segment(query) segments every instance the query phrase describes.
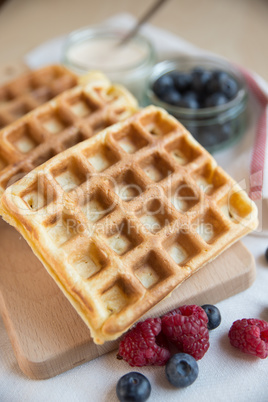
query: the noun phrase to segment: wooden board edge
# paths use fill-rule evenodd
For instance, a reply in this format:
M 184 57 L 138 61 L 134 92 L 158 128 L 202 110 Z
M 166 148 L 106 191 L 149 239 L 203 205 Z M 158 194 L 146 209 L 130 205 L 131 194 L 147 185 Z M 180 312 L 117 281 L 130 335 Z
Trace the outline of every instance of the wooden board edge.
M 96 349 L 93 354 L 89 346 L 88 342 L 80 345 L 72 351 L 68 351 L 64 353 L 41 362 L 31 360 L 21 352 L 19 341 L 12 330 L 12 323 L 5 312 L 5 307 L 0 293 L 0 310 L 5 325 L 11 341 L 16 359 L 20 368 L 25 375 L 31 379 L 40 380 L 48 379 L 67 371 L 72 368 L 78 366 L 94 359 L 106 353 L 114 351 L 118 346 L 119 341 L 115 341 L 108 343 L 106 348 Z M 196 296 L 190 295 L 186 298 L 184 298 L 182 303 L 189 304 L 196 304 L 200 305 L 208 303 L 215 304 L 225 299 L 223 286 L 229 286 L 228 294 L 228 298 L 238 293 L 236 289 L 239 289 L 239 293 L 244 291 L 252 285 L 256 278 L 256 267 L 254 257 L 243 244 L 241 244 L 248 256 L 248 263 L 245 267 L 244 273 L 234 278 L 230 278 L 230 281 L 212 288 L 207 288 Z M 187 286 L 187 280 L 184 285 Z M 230 286 L 232 290 L 230 291 Z

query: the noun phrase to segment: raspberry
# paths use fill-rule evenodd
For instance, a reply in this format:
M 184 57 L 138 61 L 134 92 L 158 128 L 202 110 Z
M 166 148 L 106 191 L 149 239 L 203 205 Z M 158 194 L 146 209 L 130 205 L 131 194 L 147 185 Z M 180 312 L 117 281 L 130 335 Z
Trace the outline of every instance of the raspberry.
M 209 332 L 207 328 L 208 318 L 205 312 L 201 307 L 194 305 L 185 306 L 185 305 L 169 313 L 162 317 L 162 330 L 168 339 L 175 344 L 180 352 L 189 354 L 197 360 L 201 359 L 209 348 Z
M 231 327 L 228 335 L 230 340 L 231 345 L 239 349 L 243 352 L 249 354 L 265 359 L 268 355 L 268 324 L 265 320 L 251 319 L 242 319 L 234 322 Z
M 143 322 L 138 323 L 135 328 L 134 328 L 128 332 L 120 343 L 118 357 L 123 359 L 133 367 L 135 366 L 140 367 L 148 365 L 152 365 L 161 366 L 165 365 L 170 357 L 170 351 L 164 345 L 165 343 L 161 333 L 161 318 L 155 318 L 153 319 L 148 319 Z M 158 343 L 158 335 L 161 337 Z

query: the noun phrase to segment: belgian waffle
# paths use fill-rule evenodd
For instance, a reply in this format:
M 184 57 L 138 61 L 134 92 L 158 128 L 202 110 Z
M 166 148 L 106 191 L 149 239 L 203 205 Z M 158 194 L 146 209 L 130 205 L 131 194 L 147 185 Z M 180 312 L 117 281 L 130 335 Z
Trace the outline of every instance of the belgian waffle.
M 51 65 L 35 71 L 31 71 L 0 87 L 0 129 L 5 127 L 35 108 L 51 99 L 66 90 L 73 87 L 78 84 L 78 77 L 70 71 L 59 65 Z
M 13 183 L 22 177 L 28 172 L 62 151 L 90 137 L 102 129 L 131 115 L 137 110 L 137 102 L 126 89 L 118 85 L 112 85 L 106 77 L 98 72 L 92 72 L 79 79 L 80 85 L 64 92 L 55 98 L 34 110 L 7 127 L 0 131 L 0 197 L 8 185 Z
M 162 109 L 150 106 L 124 121 L 107 128 L 97 135 L 56 156 L 7 189 L 2 198 L 0 211 L 4 219 L 19 230 L 67 297 L 90 328 L 93 339 L 98 344 L 117 338 L 150 309 L 207 262 L 213 259 L 238 239 L 257 226 L 257 208 L 242 189 L 218 166 L 213 158 L 199 145 L 182 125 Z

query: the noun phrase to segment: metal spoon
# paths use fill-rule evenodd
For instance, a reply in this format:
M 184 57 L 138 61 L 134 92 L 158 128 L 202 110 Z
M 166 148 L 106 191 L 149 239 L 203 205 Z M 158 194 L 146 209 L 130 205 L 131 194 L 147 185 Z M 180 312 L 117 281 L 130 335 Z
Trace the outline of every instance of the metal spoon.
M 124 45 L 132 38 L 136 35 L 142 25 L 149 20 L 162 5 L 168 1 L 169 0 L 157 0 L 149 10 L 139 19 L 135 25 L 130 31 L 130 32 L 125 35 L 119 42 L 116 46 L 120 46 Z

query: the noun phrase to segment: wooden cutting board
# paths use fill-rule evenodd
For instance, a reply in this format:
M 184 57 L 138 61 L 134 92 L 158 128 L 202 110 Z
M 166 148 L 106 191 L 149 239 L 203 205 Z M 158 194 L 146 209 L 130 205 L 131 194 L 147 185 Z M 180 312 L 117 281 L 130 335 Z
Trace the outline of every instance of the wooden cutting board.
M 20 368 L 29 377 L 35 379 L 42 379 L 49 378 L 117 348 L 118 342 L 109 342 L 97 347 L 91 340 L 89 330 L 41 264 L 22 237 L 12 228 L 0 219 L 0 310 L 14 350 Z M 255 278 L 255 266 L 253 257 L 250 253 L 239 241 L 211 263 L 196 273 L 164 300 L 148 313 L 147 316 L 158 316 L 184 303 L 193 304 L 216 303 L 248 288 L 253 282 Z

